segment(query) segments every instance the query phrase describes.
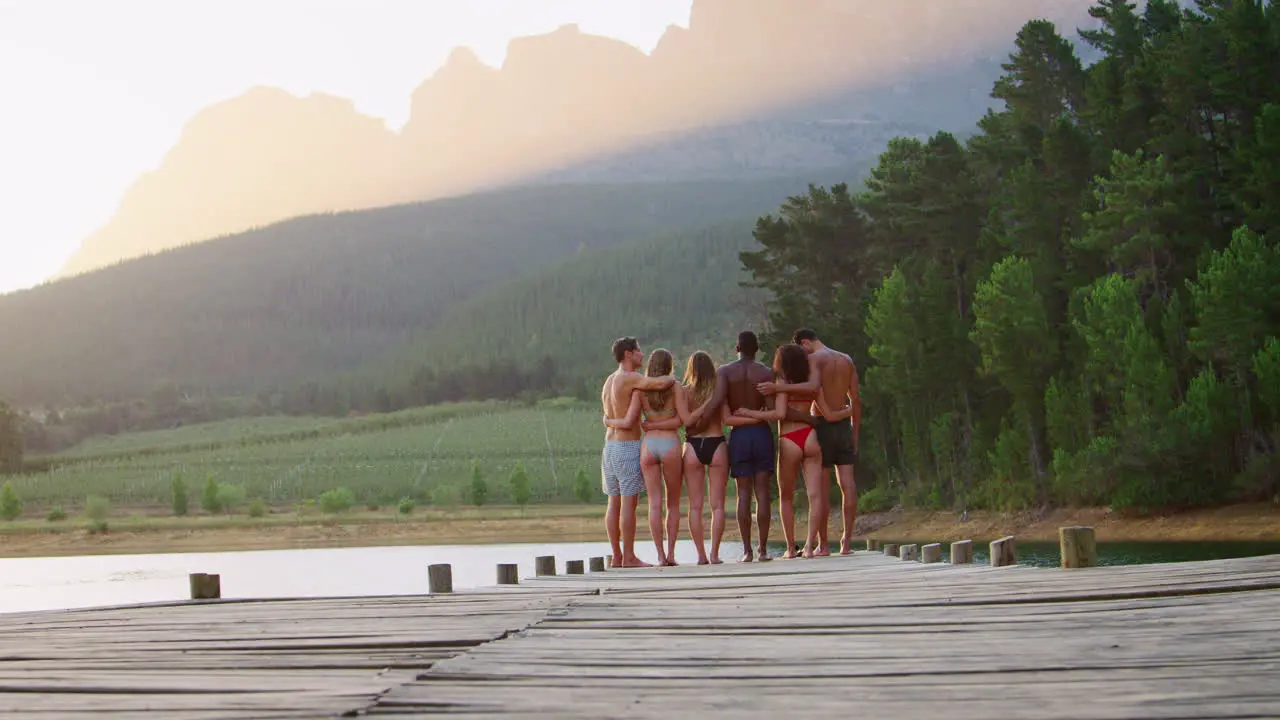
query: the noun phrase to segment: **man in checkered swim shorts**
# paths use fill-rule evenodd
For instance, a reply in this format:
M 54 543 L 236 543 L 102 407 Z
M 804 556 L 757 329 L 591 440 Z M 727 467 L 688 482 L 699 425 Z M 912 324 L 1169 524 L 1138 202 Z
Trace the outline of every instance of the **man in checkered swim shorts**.
M 649 567 L 648 563 L 641 562 L 635 555 L 636 513 L 639 496 L 645 487 L 641 473 L 640 452 L 641 448 L 640 403 L 632 401 L 635 394 L 646 391 L 667 389 L 675 382 L 673 377 L 648 377 L 638 372 L 645 358 L 635 337 L 623 337 L 613 343 L 613 354 L 619 368 L 605 380 L 601 396 L 607 430 L 601 463 L 603 492 L 609 497 L 605 520 L 606 530 L 612 549 L 612 567 Z

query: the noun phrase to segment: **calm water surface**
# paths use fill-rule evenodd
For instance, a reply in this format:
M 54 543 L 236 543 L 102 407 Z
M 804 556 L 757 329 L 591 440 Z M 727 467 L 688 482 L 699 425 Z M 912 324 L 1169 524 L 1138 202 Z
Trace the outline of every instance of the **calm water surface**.
M 496 563 L 519 563 L 521 577 L 532 577 L 535 556 L 556 555 L 562 573 L 564 560 L 608 555 L 608 544 L 598 543 L 388 547 L 237 552 L 0 559 L 0 612 L 78 608 L 187 599 L 189 572 L 220 573 L 223 598 L 263 598 L 416 594 L 426 592 L 428 564 L 451 563 L 455 589 L 493 585 Z M 1099 545 L 1099 563 L 1109 565 L 1215 559 L 1280 553 L 1280 543 L 1103 543 Z M 1022 564 L 1056 566 L 1059 560 L 1057 543 L 1018 543 L 1018 558 Z M 677 544 L 677 561 L 690 564 L 697 560 L 692 542 L 684 541 Z M 986 543 L 975 543 L 975 562 L 987 563 Z M 737 559 L 736 547 L 727 544 L 722 552 L 726 560 Z M 638 545 L 643 560 L 653 558 L 652 546 Z M 779 544 L 773 552 L 778 555 L 784 548 Z

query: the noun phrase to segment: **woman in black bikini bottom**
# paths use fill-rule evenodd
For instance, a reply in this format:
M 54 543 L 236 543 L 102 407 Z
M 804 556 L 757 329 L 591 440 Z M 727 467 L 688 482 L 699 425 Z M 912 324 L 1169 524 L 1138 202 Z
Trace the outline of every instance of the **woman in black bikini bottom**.
M 728 459 L 723 426 L 723 416 L 727 411 L 727 404 L 700 428 L 687 427 L 692 411 L 702 407 L 714 394 L 717 378 L 715 365 L 708 353 L 699 350 L 690 356 L 683 381 L 685 391 L 677 394 L 677 409 L 680 423 L 686 425 L 686 449 L 683 456 L 685 483 L 689 498 L 689 529 L 697 550 L 700 564 L 720 564 L 719 550 L 725 527 L 725 498 L 728 481 Z M 705 546 L 705 533 L 702 512 L 709 479 L 711 514 L 711 551 L 708 558 Z

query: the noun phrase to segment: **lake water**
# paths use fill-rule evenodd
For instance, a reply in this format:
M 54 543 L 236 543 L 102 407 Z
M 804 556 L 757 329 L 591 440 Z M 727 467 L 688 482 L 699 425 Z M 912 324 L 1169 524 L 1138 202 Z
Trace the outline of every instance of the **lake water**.
M 533 576 L 535 556 L 556 555 L 562 573 L 564 560 L 608 555 L 608 543 L 379 547 L 233 552 L 0 559 L 0 612 L 78 608 L 188 599 L 188 573 L 203 572 L 220 574 L 223 598 L 265 598 L 423 594 L 427 588 L 427 566 L 437 563 L 451 563 L 455 589 L 494 585 L 496 564 L 517 562 L 522 578 Z M 1214 559 L 1280 553 L 1280 543 L 1100 543 L 1099 564 L 1124 564 Z M 1018 543 L 1019 561 L 1025 564 L 1055 566 L 1059 563 L 1057 543 Z M 677 543 L 677 561 L 688 564 L 696 562 L 696 551 L 688 540 Z M 987 563 L 986 543 L 975 543 L 975 562 Z M 654 556 L 651 545 L 637 543 L 642 559 Z M 727 543 L 722 554 L 727 559 L 736 557 L 736 546 Z

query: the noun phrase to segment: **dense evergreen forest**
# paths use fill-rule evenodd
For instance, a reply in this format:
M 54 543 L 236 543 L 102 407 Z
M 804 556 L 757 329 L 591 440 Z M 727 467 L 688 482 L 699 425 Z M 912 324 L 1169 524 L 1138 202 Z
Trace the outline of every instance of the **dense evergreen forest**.
M 385 385 L 390 378 L 395 408 L 449 400 L 513 396 L 502 388 L 523 373 L 532 373 L 524 390 L 540 391 L 548 385 L 584 398 L 598 397 L 600 378 L 613 370 L 609 344 L 623 334 L 643 338 L 646 349 L 666 347 L 682 358 L 696 349 L 710 349 L 718 359 L 729 359 L 737 331 L 745 324 L 763 325 L 766 317 L 764 293 L 738 286 L 744 276 L 737 253 L 757 246 L 750 233 L 750 223 L 744 220 L 600 251 L 584 251 L 574 259 L 454 307 L 432 330 L 363 375 L 363 387 Z M 507 367 L 507 372 L 491 373 L 485 369 Z
M 451 307 L 513 279 L 559 263 L 581 251 L 607 248 L 725 220 L 755 217 L 806 186 L 804 180 L 778 178 L 760 181 L 538 186 L 506 190 L 420 204 L 300 218 L 239 235 L 166 252 L 29 290 L 0 296 L 0 326 L 11 340 L 0 354 L 0 397 L 19 407 L 72 407 L 144 399 L 169 383 L 191 396 L 251 396 L 262 391 L 289 391 L 334 374 L 356 370 L 398 348 L 440 320 Z M 319 411 L 318 407 L 297 406 L 296 412 Z
M 817 325 L 831 345 L 852 352 L 864 375 L 863 477 L 916 506 L 1015 509 L 1054 503 L 1152 509 L 1274 497 L 1280 489 L 1280 86 L 1280 2 L 1201 0 L 1188 9 L 1168 0 L 1151 0 L 1140 10 L 1124 0 L 1102 0 L 1090 11 L 1102 24 L 1080 35 L 1102 58 L 1087 69 L 1051 22 L 1033 21 L 1024 27 L 992 95 L 1005 103 L 979 121 L 980 133 L 962 144 L 949 134 L 893 141 L 859 192 L 845 185 L 814 187 L 758 222 L 755 234 L 762 248 L 741 254 L 753 285 L 777 295 L 769 315 L 775 344 L 801 325 Z

